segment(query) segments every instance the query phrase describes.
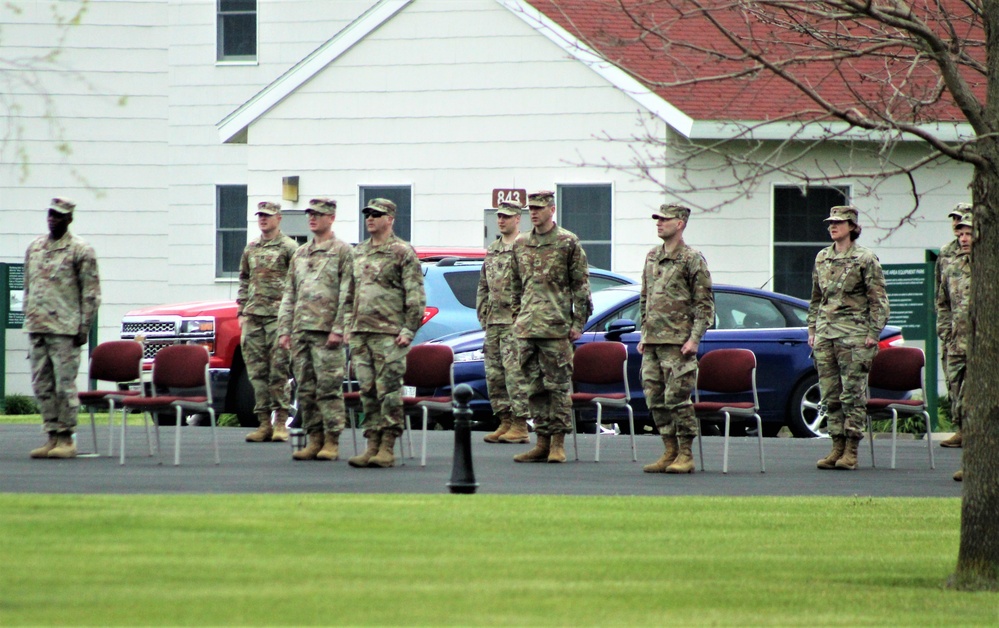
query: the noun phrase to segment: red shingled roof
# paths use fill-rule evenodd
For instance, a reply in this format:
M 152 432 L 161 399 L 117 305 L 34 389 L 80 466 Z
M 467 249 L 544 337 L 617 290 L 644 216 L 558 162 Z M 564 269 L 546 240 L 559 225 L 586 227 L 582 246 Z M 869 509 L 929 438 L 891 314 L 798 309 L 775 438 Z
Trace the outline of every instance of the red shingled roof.
M 724 38 L 715 25 L 688 0 L 529 0 L 535 8 L 650 87 L 657 94 L 695 120 L 750 120 L 815 119 L 826 117 L 819 106 L 794 85 L 768 71 L 754 72 L 754 62 L 740 57 L 737 46 Z M 747 5 L 759 10 L 765 3 L 736 3 L 729 0 L 703 0 L 697 4 L 713 6 L 710 16 L 738 35 L 741 41 L 781 62 L 797 78 L 836 106 L 854 108 L 869 117 L 888 110 L 893 118 L 904 122 L 961 121 L 966 119 L 940 81 L 936 66 L 925 59 L 914 61 L 912 50 L 897 42 L 899 35 L 883 28 L 876 32 L 872 22 L 802 20 L 795 31 L 784 26 L 793 16 L 783 13 L 747 13 Z M 929 27 L 971 57 L 962 68 L 962 75 L 984 103 L 985 79 L 980 68 L 984 66 L 983 27 L 961 0 L 915 0 L 910 3 L 924 18 Z M 836 33 L 831 39 L 839 50 L 816 46 L 817 33 Z M 941 2 L 951 13 L 945 22 L 934 7 Z M 660 25 L 658 34 L 637 27 L 635 23 Z

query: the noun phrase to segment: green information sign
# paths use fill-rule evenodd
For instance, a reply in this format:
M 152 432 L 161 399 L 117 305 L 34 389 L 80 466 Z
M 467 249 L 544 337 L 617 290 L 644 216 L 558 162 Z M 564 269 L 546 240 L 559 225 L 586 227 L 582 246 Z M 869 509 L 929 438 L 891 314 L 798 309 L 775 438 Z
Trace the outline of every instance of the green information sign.
M 935 337 L 935 331 L 928 330 L 928 311 L 933 306 L 931 296 L 933 292 L 933 265 L 929 263 L 915 263 L 913 264 L 887 264 L 883 266 L 890 306 L 890 315 L 888 324 L 902 327 L 904 337 L 908 340 L 927 340 Z

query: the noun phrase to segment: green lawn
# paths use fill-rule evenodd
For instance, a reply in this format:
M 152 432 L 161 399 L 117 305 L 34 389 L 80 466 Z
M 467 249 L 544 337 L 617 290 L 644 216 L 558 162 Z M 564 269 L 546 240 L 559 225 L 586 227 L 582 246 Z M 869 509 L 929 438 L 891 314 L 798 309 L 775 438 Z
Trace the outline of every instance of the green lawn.
M 324 624 L 745 625 L 995 625 L 999 620 L 999 596 L 953 592 L 942 587 L 956 562 L 960 504 L 958 499 L 785 498 L 695 498 L 402 495 L 275 495 L 124 496 L 0 494 L 0 625 L 45 624 Z

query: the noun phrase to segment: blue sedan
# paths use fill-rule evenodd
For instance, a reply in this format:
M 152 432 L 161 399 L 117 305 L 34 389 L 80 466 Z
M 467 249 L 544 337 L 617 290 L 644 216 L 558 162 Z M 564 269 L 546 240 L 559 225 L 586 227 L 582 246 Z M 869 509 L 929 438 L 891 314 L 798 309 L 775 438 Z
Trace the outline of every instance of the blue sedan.
M 756 289 L 717 284 L 714 288 L 715 304 L 715 322 L 700 344 L 699 355 L 718 348 L 749 348 L 758 356 L 757 382 L 764 432 L 774 436 L 785 424 L 797 437 L 815 437 L 825 433 L 824 417 L 820 409 L 817 377 L 807 340 L 807 302 L 787 295 Z M 648 430 L 652 425 L 642 391 L 640 371 L 641 356 L 636 349 L 641 336 L 638 327 L 640 285 L 626 285 L 603 290 L 592 294 L 594 310 L 577 345 L 606 339 L 624 342 L 628 349 L 627 373 L 637 425 L 643 425 Z M 451 346 L 455 353 L 455 383 L 468 383 L 476 394 L 471 404 L 477 418 L 490 424 L 492 418 L 485 381 L 482 347 L 484 332 L 479 331 L 449 335 L 433 341 Z M 880 347 L 902 343 L 901 328 L 889 326 L 881 334 Z

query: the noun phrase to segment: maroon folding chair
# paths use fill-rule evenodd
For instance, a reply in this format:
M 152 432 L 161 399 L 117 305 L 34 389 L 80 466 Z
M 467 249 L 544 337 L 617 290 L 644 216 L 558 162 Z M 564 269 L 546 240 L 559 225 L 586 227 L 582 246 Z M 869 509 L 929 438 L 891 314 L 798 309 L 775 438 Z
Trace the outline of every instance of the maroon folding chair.
M 724 421 L 724 439 L 723 474 L 728 472 L 729 446 L 731 419 L 755 420 L 758 441 L 761 472 L 765 472 L 762 421 L 758 412 L 759 406 L 756 382 L 756 373 L 757 361 L 754 353 L 748 349 L 716 349 L 706 353 L 699 359 L 697 382 L 694 394 L 694 410 L 697 418 L 698 442 L 702 471 L 704 471 L 703 445 L 700 430 L 700 421 Z M 752 394 L 752 401 L 700 401 L 700 391 L 727 394 Z
M 406 426 L 409 436 L 410 457 L 412 457 L 412 430 L 410 418 L 411 413 L 418 411 L 422 413 L 422 431 L 421 466 L 426 466 L 426 453 L 428 418 L 430 412 L 452 412 L 453 371 L 454 355 L 450 346 L 424 343 L 411 347 L 407 357 L 403 386 L 415 388 L 417 393 L 422 389 L 435 390 L 448 387 L 448 395 L 403 395 Z
M 908 416 L 922 415 L 925 423 L 927 444 L 931 469 L 935 469 L 934 453 L 932 445 L 930 416 L 926 407 L 925 372 L 925 356 L 921 349 L 914 347 L 889 347 L 879 351 L 872 362 L 868 377 L 868 387 L 897 392 L 905 392 L 919 390 L 922 394 L 920 399 L 894 399 L 878 398 L 868 399 L 866 423 L 871 450 L 872 468 L 874 465 L 874 446 L 872 426 L 872 418 L 890 418 L 892 422 L 891 470 L 896 468 L 896 447 L 897 423 L 899 415 Z
M 91 354 L 89 364 L 89 379 L 118 384 L 117 388 L 82 391 L 78 393 L 79 404 L 89 410 L 93 437 L 94 453 L 98 450 L 95 420 L 95 410 L 108 410 L 108 456 L 113 456 L 113 420 L 116 404 L 126 397 L 141 395 L 141 376 L 143 348 L 141 343 L 129 340 L 105 341 L 95 347 Z M 135 389 L 122 388 L 122 385 L 139 382 L 139 387 Z
M 576 423 L 577 419 L 577 411 L 596 407 L 596 439 L 595 462 L 599 462 L 600 454 L 601 426 L 603 422 L 603 407 L 627 409 L 633 461 L 637 462 L 633 409 L 630 405 L 630 391 L 627 378 L 627 348 L 622 342 L 608 341 L 600 341 L 580 345 L 575 350 L 573 361 L 573 385 L 613 386 L 616 390 L 607 392 L 571 392 L 573 415 L 572 424 L 575 459 L 579 461 Z
M 125 460 L 125 441 L 128 410 L 143 411 L 148 443 L 149 437 L 148 421 L 154 413 L 165 410 L 174 410 L 176 415 L 175 455 L 174 464 L 180 465 L 181 421 L 185 411 L 209 413 L 216 464 L 220 464 L 215 415 L 213 408 L 209 375 L 209 354 L 206 348 L 200 345 L 173 345 L 162 348 L 154 357 L 152 369 L 152 397 L 131 397 L 123 399 L 123 424 L 121 440 L 121 465 Z M 160 445 L 158 420 L 152 419 L 155 427 L 157 454 Z M 151 442 L 149 455 L 153 455 Z M 187 391 L 197 391 L 194 395 Z

